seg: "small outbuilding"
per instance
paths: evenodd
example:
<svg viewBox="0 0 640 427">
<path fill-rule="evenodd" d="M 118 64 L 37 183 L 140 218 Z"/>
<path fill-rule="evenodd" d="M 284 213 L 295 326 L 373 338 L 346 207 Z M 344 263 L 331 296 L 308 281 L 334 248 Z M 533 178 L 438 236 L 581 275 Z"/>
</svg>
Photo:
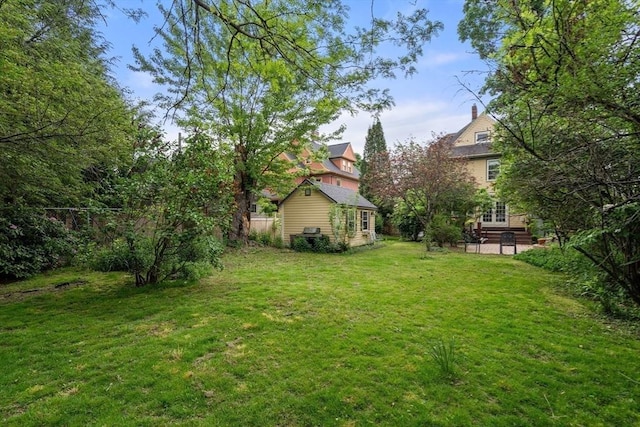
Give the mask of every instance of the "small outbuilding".
<svg viewBox="0 0 640 427">
<path fill-rule="evenodd" d="M 354 190 L 347 188 L 307 179 L 300 184 L 288 195 L 281 202 L 279 206 L 282 238 L 286 245 L 290 245 L 293 237 L 312 229 L 319 234 L 328 236 L 332 244 L 342 241 L 353 247 L 372 243 L 375 239 L 375 215 L 377 207 Z"/>
</svg>

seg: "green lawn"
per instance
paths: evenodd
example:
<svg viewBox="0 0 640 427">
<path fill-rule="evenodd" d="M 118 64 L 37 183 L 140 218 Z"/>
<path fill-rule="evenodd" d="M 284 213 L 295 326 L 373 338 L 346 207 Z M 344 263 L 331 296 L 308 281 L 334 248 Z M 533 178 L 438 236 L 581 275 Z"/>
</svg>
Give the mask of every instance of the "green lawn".
<svg viewBox="0 0 640 427">
<path fill-rule="evenodd" d="M 300 254 L 263 248 L 225 255 L 226 269 L 197 284 L 170 284 L 154 288 L 134 289 L 126 275 L 64 271 L 0 288 L 0 417 L 3 425 L 111 425 L 354 426 L 377 425 L 401 426 L 532 425 L 640 426 L 640 341 L 636 327 L 608 321 L 594 312 L 588 304 L 566 296 L 558 285 L 562 278 L 504 256 L 446 253 L 425 254 L 422 245 L 389 241 L 382 248 L 341 255 Z M 430 354 L 433 346 L 454 343 L 453 373 L 446 374 Z"/>
</svg>

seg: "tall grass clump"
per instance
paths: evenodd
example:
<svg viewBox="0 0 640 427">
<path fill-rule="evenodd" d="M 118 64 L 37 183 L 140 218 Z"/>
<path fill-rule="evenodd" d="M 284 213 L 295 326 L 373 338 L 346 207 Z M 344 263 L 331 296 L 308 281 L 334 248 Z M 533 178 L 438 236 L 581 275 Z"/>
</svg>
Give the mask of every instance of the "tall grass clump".
<svg viewBox="0 0 640 427">
<path fill-rule="evenodd" d="M 454 374 L 456 360 L 455 355 L 455 340 L 451 339 L 445 342 L 445 339 L 441 339 L 433 345 L 432 345 L 429 351 L 430 356 L 439 368 L 442 375 L 449 377 Z"/>
</svg>

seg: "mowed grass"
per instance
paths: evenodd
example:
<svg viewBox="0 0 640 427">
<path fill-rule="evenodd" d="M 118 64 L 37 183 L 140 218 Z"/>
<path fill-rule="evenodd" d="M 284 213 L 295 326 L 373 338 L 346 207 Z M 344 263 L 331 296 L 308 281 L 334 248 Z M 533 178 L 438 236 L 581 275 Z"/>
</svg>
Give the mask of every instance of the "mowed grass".
<svg viewBox="0 0 640 427">
<path fill-rule="evenodd" d="M 504 256 L 446 253 L 425 254 L 423 246 L 390 241 L 381 248 L 342 255 L 304 254 L 266 249 L 253 249 L 225 255 L 226 269 L 201 282 L 135 289 L 126 275 L 63 271 L 0 288 L 0 415 L 3 425 L 54 425 L 353 426 L 378 425 L 397 426 L 528 426 L 640 426 L 640 339 L 633 325 L 615 324 L 597 315 L 589 305 L 564 294 L 558 285 L 562 278 Z M 454 343 L 453 372 L 447 374 L 432 357 L 433 345 Z"/>
</svg>

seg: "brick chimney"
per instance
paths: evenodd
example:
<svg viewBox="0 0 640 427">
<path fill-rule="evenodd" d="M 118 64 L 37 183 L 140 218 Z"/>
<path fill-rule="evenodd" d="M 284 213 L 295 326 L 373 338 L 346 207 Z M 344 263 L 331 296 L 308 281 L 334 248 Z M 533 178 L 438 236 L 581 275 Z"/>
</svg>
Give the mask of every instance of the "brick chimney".
<svg viewBox="0 0 640 427">
<path fill-rule="evenodd" d="M 477 108 L 476 104 L 473 104 L 471 108 L 471 112 L 472 120 L 475 120 L 477 117 Z"/>
</svg>

